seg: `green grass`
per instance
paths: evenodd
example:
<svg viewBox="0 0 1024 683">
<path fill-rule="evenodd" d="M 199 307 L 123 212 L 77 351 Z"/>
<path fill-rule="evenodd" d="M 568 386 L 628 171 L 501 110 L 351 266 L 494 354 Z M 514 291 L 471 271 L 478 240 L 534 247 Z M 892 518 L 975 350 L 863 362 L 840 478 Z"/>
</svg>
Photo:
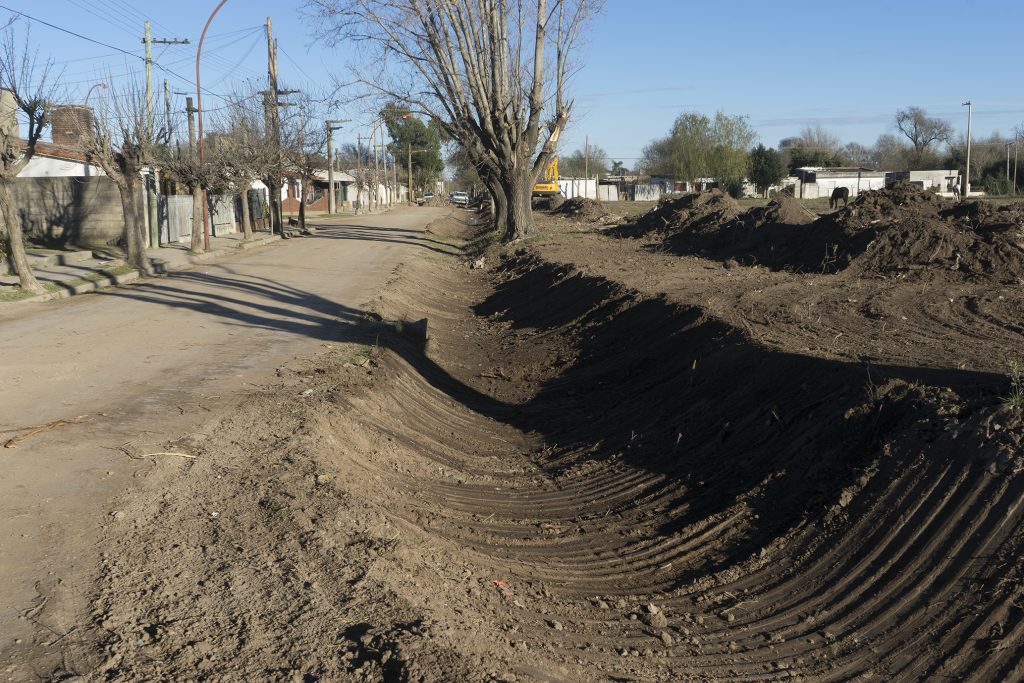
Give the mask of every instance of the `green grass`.
<svg viewBox="0 0 1024 683">
<path fill-rule="evenodd" d="M 1008 363 L 1008 376 L 1010 380 L 1010 393 L 1003 400 L 1008 407 L 1018 410 L 1024 409 L 1024 364 L 1016 360 L 1010 360 Z"/>
<path fill-rule="evenodd" d="M 43 288 L 50 293 L 69 289 L 85 283 L 97 281 L 129 273 L 135 269 L 131 266 L 123 263 L 123 265 L 95 272 L 80 278 L 59 283 L 44 283 Z M 35 295 L 15 285 L 12 291 L 0 292 L 0 302 L 14 302 L 29 298 Z"/>
</svg>

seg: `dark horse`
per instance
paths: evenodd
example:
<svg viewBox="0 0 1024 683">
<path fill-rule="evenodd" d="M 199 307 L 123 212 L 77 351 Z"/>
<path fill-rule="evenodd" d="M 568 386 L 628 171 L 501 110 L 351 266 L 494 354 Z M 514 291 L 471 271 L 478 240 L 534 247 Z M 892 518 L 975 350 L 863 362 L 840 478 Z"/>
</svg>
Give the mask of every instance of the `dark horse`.
<svg viewBox="0 0 1024 683">
<path fill-rule="evenodd" d="M 832 209 L 837 208 L 840 200 L 842 200 L 844 207 L 847 206 L 850 192 L 848 187 L 838 187 L 831 193 L 829 208 Z"/>
</svg>

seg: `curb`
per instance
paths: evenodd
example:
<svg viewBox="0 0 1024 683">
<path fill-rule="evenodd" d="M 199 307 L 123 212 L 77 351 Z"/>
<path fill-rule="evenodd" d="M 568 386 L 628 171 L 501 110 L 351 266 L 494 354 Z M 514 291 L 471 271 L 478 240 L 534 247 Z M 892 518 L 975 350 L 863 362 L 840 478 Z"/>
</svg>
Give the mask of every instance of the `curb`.
<svg viewBox="0 0 1024 683">
<path fill-rule="evenodd" d="M 241 243 L 231 248 L 190 255 L 187 262 L 169 265 L 165 263 L 162 267 L 161 273 L 185 271 L 196 265 L 204 264 L 254 248 L 265 246 L 282 239 L 278 234 Z"/>
<path fill-rule="evenodd" d="M 76 295 L 94 292 L 108 287 L 126 284 L 141 279 L 141 274 L 137 271 L 131 271 L 127 273 L 81 283 L 72 287 L 63 289 L 9 302 L 0 302 L 0 310 L 7 305 L 34 303 L 65 299 Z M 254 248 L 265 246 L 281 239 L 279 235 L 273 235 L 237 245 L 228 249 L 222 249 L 189 256 L 188 262 L 171 265 L 164 265 L 158 274 L 188 270 L 196 265 L 208 263 Z"/>
<path fill-rule="evenodd" d="M 93 292 L 103 288 L 123 284 L 137 280 L 141 277 L 138 271 L 131 271 L 123 274 L 81 283 L 70 288 L 42 294 L 12 302 L 5 302 L 9 304 L 19 304 L 41 302 L 64 299 L 77 295 Z"/>
</svg>

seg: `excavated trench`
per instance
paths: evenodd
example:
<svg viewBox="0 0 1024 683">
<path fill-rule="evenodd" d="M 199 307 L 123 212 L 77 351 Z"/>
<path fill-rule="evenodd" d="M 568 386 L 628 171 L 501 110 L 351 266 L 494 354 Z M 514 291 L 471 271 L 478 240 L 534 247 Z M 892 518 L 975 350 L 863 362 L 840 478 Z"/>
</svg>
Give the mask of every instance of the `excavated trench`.
<svg viewBox="0 0 1024 683">
<path fill-rule="evenodd" d="M 224 508 L 258 500 L 262 515 L 202 543 L 206 590 L 181 582 L 174 603 L 193 606 L 226 569 L 215 548 L 266 536 L 268 546 L 294 547 L 289 560 L 307 575 L 334 576 L 341 587 L 307 608 L 317 616 L 315 633 L 296 622 L 263 624 L 261 643 L 303 639 L 301 652 L 283 649 L 305 680 L 455 680 L 547 680 L 928 680 L 1010 680 L 1024 677 L 1024 622 L 1021 415 L 999 402 L 1006 378 L 985 372 L 850 363 L 769 348 L 699 307 L 645 295 L 598 276 L 524 252 L 509 257 L 482 282 L 457 269 L 419 264 L 377 306 L 384 318 L 413 310 L 431 320 L 428 352 L 370 321 L 361 335 L 380 344 L 367 386 L 351 386 L 353 363 L 325 363 L 306 383 L 320 399 L 303 409 L 298 430 L 271 423 L 275 437 L 241 449 L 280 479 L 320 545 L 353 532 L 317 523 L 343 506 L 367 505 L 388 520 L 373 552 L 386 557 L 339 578 L 324 567 L 351 562 L 351 544 L 330 542 L 330 552 L 284 541 L 294 533 L 267 500 L 265 480 L 247 479 L 218 494 Z M 166 607 L 150 594 L 118 611 L 113 594 L 144 583 L 160 565 L 109 579 L 102 600 L 105 619 L 137 622 Z M 249 675 L 268 665 L 251 641 L 228 636 L 202 656 Z M 270 605 L 296 599 L 276 572 L 233 585 Z M 123 681 L 147 669 L 118 639 L 107 678 Z M 336 477 L 339 500 L 303 498 L 324 494 L 306 481 L 317 471 Z M 405 626 L 388 609 L 405 603 L 433 629 Z M 203 617 L 219 624 L 238 622 L 241 606 Z M 301 474 L 288 478 L 275 469 L 285 451 Z M 251 423 L 236 417 L 233 439 L 253 439 Z M 193 660 L 168 656 L 166 673 L 183 670 Z M 162 523 L 139 531 L 168 537 L 167 506 Z M 333 603 L 345 618 L 320 619 Z M 412 648 L 407 640 L 433 641 L 437 647 Z M 378 602 L 364 599 L 371 577 Z"/>
</svg>

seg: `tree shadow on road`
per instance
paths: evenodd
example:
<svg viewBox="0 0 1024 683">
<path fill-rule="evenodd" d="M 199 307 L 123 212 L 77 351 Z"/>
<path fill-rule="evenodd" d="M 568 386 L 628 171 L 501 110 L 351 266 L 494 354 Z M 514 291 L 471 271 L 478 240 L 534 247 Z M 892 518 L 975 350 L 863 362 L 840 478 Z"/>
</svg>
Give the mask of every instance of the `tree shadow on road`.
<svg viewBox="0 0 1024 683">
<path fill-rule="evenodd" d="M 363 241 L 396 244 L 408 244 L 423 248 L 436 253 L 459 256 L 463 253 L 456 245 L 426 236 L 422 230 L 392 227 L 381 227 L 350 224 L 317 226 L 317 238 L 352 241 Z"/>
</svg>

